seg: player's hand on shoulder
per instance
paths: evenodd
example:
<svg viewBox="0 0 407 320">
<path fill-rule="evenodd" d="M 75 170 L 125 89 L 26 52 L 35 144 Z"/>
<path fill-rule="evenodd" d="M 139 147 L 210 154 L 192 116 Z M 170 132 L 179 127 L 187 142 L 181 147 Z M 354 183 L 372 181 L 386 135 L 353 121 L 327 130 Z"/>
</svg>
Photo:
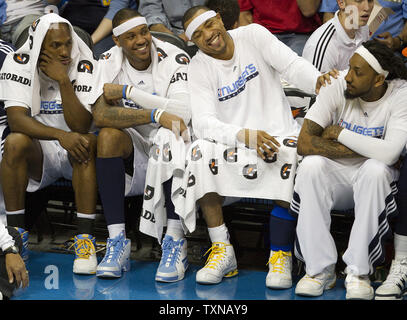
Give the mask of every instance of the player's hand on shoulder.
<svg viewBox="0 0 407 320">
<path fill-rule="evenodd" d="M 90 143 L 85 135 L 75 132 L 67 132 L 58 139 L 62 147 L 67 150 L 70 156 L 75 160 L 81 163 L 87 163 L 90 158 Z"/>
<path fill-rule="evenodd" d="M 321 87 L 325 87 L 327 83 L 330 84 L 331 84 L 331 77 L 337 79 L 339 72 L 337 69 L 334 69 L 324 74 L 320 75 L 317 80 L 315 93 L 318 95 Z"/>
<path fill-rule="evenodd" d="M 107 102 L 112 103 L 122 99 L 123 97 L 123 89 L 124 85 L 118 84 L 109 83 L 105 83 L 103 87 L 103 95 Z"/>
</svg>

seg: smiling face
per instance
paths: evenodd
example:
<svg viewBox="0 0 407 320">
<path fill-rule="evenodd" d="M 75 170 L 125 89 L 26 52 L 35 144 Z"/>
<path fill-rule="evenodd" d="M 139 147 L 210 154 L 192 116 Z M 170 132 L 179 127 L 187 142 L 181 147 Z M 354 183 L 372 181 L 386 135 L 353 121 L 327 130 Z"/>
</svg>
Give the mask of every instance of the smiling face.
<svg viewBox="0 0 407 320">
<path fill-rule="evenodd" d="M 67 69 L 72 61 L 71 56 L 73 42 L 70 29 L 68 25 L 64 23 L 57 24 L 52 24 L 50 28 L 47 32 L 44 38 L 41 49 L 41 54 L 45 50 L 54 58 L 58 59 Z"/>
<path fill-rule="evenodd" d="M 216 58 L 222 58 L 228 52 L 230 39 L 224 26 L 219 14 L 216 15 L 216 16 L 207 20 L 198 27 L 192 35 L 192 41 L 197 45 L 200 50 L 209 55 Z M 185 23 L 185 29 L 196 17 L 205 12 L 206 10 L 202 9 L 198 10 L 192 18 Z"/>
<path fill-rule="evenodd" d="M 143 24 L 131 29 L 117 37 L 112 37 L 118 47 L 122 48 L 124 54 L 129 61 L 132 66 L 139 70 L 144 70 L 150 65 L 151 61 L 151 50 L 152 37 L 150 32 L 146 24 Z"/>
</svg>

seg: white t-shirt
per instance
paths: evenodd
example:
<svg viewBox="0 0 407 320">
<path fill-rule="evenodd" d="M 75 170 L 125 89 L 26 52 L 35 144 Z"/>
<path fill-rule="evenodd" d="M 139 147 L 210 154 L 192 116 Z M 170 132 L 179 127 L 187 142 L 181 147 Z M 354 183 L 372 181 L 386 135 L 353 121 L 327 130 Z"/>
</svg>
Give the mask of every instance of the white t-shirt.
<svg viewBox="0 0 407 320">
<path fill-rule="evenodd" d="M 356 31 L 354 39 L 349 38 L 339 20 L 337 11 L 334 17 L 315 30 L 306 43 L 304 47 L 302 56 L 309 61 L 319 70 L 323 73 L 328 72 L 335 68 L 338 70 L 346 70 L 349 66 L 349 61 L 355 51 L 361 44 L 369 39 L 369 29 L 367 25 L 362 27 Z"/>
<path fill-rule="evenodd" d="M 376 101 L 372 102 L 368 102 L 364 101 L 360 98 L 350 99 L 345 99 L 344 92 L 346 85 L 345 76 L 348 71 L 342 71 L 336 80 L 333 80 L 331 85 L 321 89 L 320 93 L 317 97 L 316 101 L 307 113 L 305 118 L 315 122 L 324 128 L 330 125 L 337 124 L 348 130 L 352 131 L 358 134 L 375 138 L 386 140 L 386 132 L 391 129 L 407 132 L 407 81 L 399 80 L 388 81 L 388 87 L 383 97 Z M 353 159 L 338 159 L 339 163 L 352 164 L 365 160 L 351 158 Z M 401 144 L 406 144 L 402 140 Z"/>
<path fill-rule="evenodd" d="M 316 80 L 320 73 L 307 61 L 299 56 L 263 27 L 257 24 L 253 24 L 229 31 L 235 45 L 233 58 L 225 61 L 213 58 L 200 51 L 193 57 L 188 69 L 188 84 L 191 102 L 193 128 L 198 138 L 209 138 L 230 145 L 236 145 L 236 134 L 243 128 L 262 130 L 276 136 L 294 136 L 298 135 L 300 127 L 293 118 L 289 105 L 281 84 L 280 76 L 299 88 L 310 93 L 315 93 Z"/>
<path fill-rule="evenodd" d="M 66 123 L 64 117 L 61 94 L 59 89 L 59 85 L 57 81 L 53 80 L 48 77 L 41 71 L 39 71 L 40 91 L 41 104 L 40 107 L 40 113 L 33 117 L 40 122 L 47 126 L 57 128 L 66 131 L 71 131 L 71 130 Z M 5 101 L 5 108 L 15 106 L 19 106 L 28 108 L 30 107 L 22 102 L 12 101 Z"/>
</svg>

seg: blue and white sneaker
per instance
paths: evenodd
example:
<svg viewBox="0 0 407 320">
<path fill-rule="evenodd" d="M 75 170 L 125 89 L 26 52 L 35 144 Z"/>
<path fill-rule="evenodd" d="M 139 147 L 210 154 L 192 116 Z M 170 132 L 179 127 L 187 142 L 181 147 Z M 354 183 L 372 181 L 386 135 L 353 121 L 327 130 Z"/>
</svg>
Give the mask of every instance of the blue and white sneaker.
<svg viewBox="0 0 407 320">
<path fill-rule="evenodd" d="M 20 254 L 23 260 L 23 261 L 27 261 L 29 257 L 28 247 L 29 233 L 24 229 L 19 227 L 15 227 L 15 228 L 19 233 L 21 237 L 22 243 L 22 249 Z"/>
<path fill-rule="evenodd" d="M 74 246 L 75 252 L 75 259 L 73 265 L 73 272 L 76 274 L 96 274 L 97 261 L 96 250 L 95 248 L 96 240 L 92 235 L 86 234 L 79 234 L 74 237 L 74 243 L 70 246 Z"/>
<path fill-rule="evenodd" d="M 187 242 L 185 238 L 181 238 L 179 241 L 174 241 L 173 236 L 165 235 L 162 245 L 162 255 L 160 263 L 158 268 L 156 274 L 155 280 L 162 282 L 175 282 L 183 279 L 185 274 L 186 269 L 188 268 L 187 253 Z"/>
<path fill-rule="evenodd" d="M 131 244 L 131 240 L 124 237 L 124 232 L 122 231 L 118 236 L 113 239 L 107 238 L 106 253 L 103 259 L 97 267 L 96 276 L 101 277 L 110 277 L 117 278 L 122 276 L 122 271 L 130 271 L 130 260 Z"/>
</svg>

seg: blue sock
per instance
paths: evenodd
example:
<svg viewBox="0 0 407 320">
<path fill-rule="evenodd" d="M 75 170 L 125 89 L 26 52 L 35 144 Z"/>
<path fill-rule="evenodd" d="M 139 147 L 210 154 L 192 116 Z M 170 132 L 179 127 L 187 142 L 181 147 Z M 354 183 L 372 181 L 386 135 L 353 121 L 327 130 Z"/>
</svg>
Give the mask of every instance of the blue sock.
<svg viewBox="0 0 407 320">
<path fill-rule="evenodd" d="M 96 166 L 97 180 L 99 192 L 107 225 L 118 224 L 125 223 L 124 207 L 125 191 L 125 171 L 123 159 L 119 156 L 114 158 L 96 158 Z"/>
<path fill-rule="evenodd" d="M 292 251 L 293 246 L 295 237 L 296 218 L 291 215 L 288 210 L 279 206 L 275 205 L 273 209 L 270 213 L 270 250 L 277 251 Z"/>
</svg>

